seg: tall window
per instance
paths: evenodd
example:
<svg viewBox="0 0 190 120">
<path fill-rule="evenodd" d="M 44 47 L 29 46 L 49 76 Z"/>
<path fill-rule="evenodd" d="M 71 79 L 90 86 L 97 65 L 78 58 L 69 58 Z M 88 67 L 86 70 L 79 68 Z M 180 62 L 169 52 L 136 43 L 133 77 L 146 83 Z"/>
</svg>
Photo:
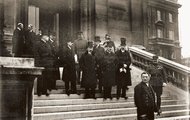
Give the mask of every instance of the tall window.
<svg viewBox="0 0 190 120">
<path fill-rule="evenodd" d="M 176 52 L 174 50 L 171 55 L 172 60 L 173 59 L 176 59 Z"/>
<path fill-rule="evenodd" d="M 169 14 L 169 22 L 172 23 L 173 23 L 173 16 L 170 12 Z"/>
<path fill-rule="evenodd" d="M 157 30 L 157 37 L 159 38 L 163 38 L 163 30 L 159 28 Z"/>
<path fill-rule="evenodd" d="M 159 10 L 157 10 L 157 19 L 158 21 L 161 20 L 161 11 Z"/>
<path fill-rule="evenodd" d="M 174 31 L 170 30 L 169 31 L 169 38 L 170 40 L 174 40 Z"/>
</svg>

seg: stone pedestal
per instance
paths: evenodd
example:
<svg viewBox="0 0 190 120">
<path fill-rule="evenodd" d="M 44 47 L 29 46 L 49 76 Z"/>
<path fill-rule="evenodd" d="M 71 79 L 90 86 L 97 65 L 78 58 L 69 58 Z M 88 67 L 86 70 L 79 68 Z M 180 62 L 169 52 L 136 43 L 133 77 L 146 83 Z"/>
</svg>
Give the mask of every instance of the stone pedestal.
<svg viewBox="0 0 190 120">
<path fill-rule="evenodd" d="M 38 67 L 34 67 L 34 59 L 30 58 L 18 58 L 4 57 L 0 57 L 0 66 L 1 64 L 0 71 L 0 96 L 1 100 L 0 105 L 0 119 L 3 120 L 26 120 L 31 119 L 33 94 L 33 86 L 34 80 L 37 76 L 41 75 L 43 68 Z"/>
</svg>

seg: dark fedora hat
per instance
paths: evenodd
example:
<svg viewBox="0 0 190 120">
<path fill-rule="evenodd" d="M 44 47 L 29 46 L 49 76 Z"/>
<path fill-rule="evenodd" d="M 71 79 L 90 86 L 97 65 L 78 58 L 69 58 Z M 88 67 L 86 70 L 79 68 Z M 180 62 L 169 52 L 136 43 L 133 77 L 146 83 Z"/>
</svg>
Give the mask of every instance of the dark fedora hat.
<svg viewBox="0 0 190 120">
<path fill-rule="evenodd" d="M 121 44 L 119 45 L 124 46 L 126 45 L 126 38 L 120 38 Z"/>
<path fill-rule="evenodd" d="M 87 48 L 93 48 L 93 41 L 89 41 L 88 44 Z"/>
<path fill-rule="evenodd" d="M 101 42 L 100 37 L 101 36 L 95 36 L 95 38 L 94 42 Z"/>
</svg>

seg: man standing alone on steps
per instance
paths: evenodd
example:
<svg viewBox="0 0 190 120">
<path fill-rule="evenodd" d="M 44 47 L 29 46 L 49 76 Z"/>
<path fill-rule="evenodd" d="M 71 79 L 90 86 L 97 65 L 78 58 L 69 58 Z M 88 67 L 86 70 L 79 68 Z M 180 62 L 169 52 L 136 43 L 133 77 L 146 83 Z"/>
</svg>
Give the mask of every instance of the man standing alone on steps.
<svg viewBox="0 0 190 120">
<path fill-rule="evenodd" d="M 154 120 L 154 112 L 158 112 L 157 111 L 155 100 L 155 97 L 154 92 L 152 87 L 149 83 L 150 77 L 148 73 L 144 72 L 141 75 L 142 82 L 140 83 L 136 86 L 135 85 L 134 92 L 134 101 L 137 108 L 137 120 Z"/>
</svg>

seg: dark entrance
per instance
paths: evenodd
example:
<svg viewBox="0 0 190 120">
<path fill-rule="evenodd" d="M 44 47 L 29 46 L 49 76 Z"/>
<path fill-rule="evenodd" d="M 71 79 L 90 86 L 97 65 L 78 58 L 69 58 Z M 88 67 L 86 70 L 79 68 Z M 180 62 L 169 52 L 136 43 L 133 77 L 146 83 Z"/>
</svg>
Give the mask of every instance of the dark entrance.
<svg viewBox="0 0 190 120">
<path fill-rule="evenodd" d="M 29 21 L 33 21 L 31 20 L 34 19 L 36 25 L 36 29 L 41 29 L 44 34 L 48 34 L 54 33 L 56 36 L 57 40 L 56 42 L 60 49 L 66 42 L 67 41 L 71 41 L 75 39 L 76 32 L 80 30 L 80 0 L 29 0 L 29 14 L 35 14 L 32 16 L 35 16 L 35 19 L 29 17 Z M 37 11 L 33 10 L 30 10 L 30 5 L 34 7 L 31 9 L 38 9 Z M 31 13 L 34 11 L 35 11 L 35 13 Z"/>
</svg>

